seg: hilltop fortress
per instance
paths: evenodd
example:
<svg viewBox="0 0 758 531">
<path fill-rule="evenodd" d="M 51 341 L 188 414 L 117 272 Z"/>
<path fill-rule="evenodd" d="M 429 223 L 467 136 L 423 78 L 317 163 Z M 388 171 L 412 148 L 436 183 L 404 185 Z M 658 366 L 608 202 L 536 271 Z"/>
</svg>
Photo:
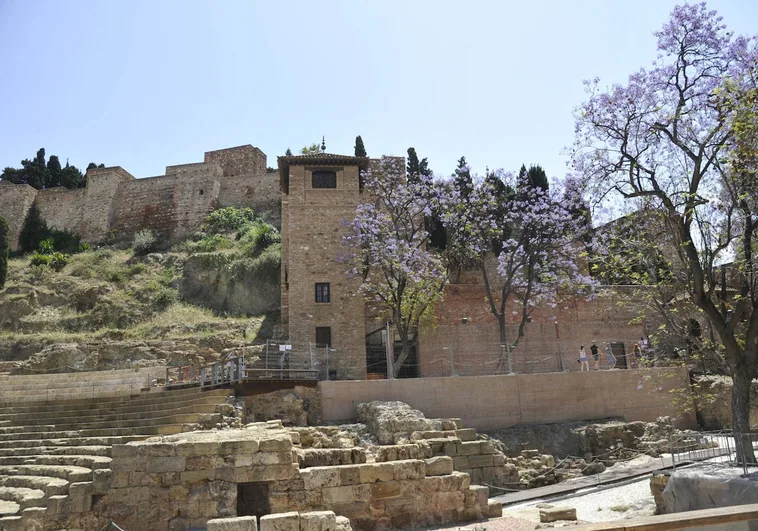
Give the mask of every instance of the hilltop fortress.
<svg viewBox="0 0 758 531">
<path fill-rule="evenodd" d="M 85 241 L 97 243 L 109 240 L 129 239 L 138 231 L 148 229 L 174 240 L 181 239 L 198 229 L 209 212 L 218 207 L 250 207 L 278 224 L 280 219 L 280 195 L 278 174 L 267 173 L 266 156 L 261 150 L 250 145 L 205 152 L 204 162 L 167 166 L 165 175 L 138 179 L 119 166 L 87 170 L 87 186 L 82 189 L 71 189 L 60 187 L 44 190 L 37 190 L 25 184 L 0 183 L 0 211 L 9 223 L 11 248 L 15 249 L 27 213 L 32 204 L 36 203 L 44 219 L 52 228 L 74 232 Z"/>
</svg>

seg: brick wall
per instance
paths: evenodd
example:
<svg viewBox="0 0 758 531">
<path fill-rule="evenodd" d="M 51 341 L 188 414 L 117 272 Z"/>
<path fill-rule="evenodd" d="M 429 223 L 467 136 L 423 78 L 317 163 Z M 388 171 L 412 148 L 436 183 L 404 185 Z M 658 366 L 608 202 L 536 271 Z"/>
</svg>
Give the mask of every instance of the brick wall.
<svg viewBox="0 0 758 531">
<path fill-rule="evenodd" d="M 0 215 L 5 219 L 9 226 L 9 242 L 11 250 L 16 250 L 18 246 L 18 240 L 20 232 L 23 226 L 24 219 L 36 196 L 37 192 L 34 188 L 24 184 L 13 184 L 0 182 Z"/>
<path fill-rule="evenodd" d="M 358 290 L 360 279 L 347 277 L 343 266 L 336 261 L 342 247 L 343 220 L 353 217 L 360 198 L 357 166 L 332 167 L 337 173 L 337 189 L 311 189 L 311 167 L 293 164 L 289 168 L 289 193 L 282 197 L 282 241 L 282 312 L 291 342 L 303 349 L 316 340 L 315 327 L 331 327 L 332 348 L 337 349 L 330 357 L 330 368 L 337 370 L 337 379 L 365 378 L 366 370 L 364 317 L 364 301 Z M 330 282 L 331 303 L 315 303 L 315 282 Z"/>
<path fill-rule="evenodd" d="M 133 176 L 118 166 L 113 168 L 93 169 L 87 171 L 87 182 L 85 198 L 85 206 L 82 213 L 82 224 L 77 231 L 84 241 L 97 242 L 105 239 L 109 231 L 113 228 L 114 210 L 114 199 L 121 183 L 134 180 Z"/>
<path fill-rule="evenodd" d="M 429 418 L 460 418 L 464 425 L 481 430 L 497 430 L 521 424 L 539 424 L 621 417 L 629 421 L 653 421 L 660 416 L 672 416 L 677 427 L 694 429 L 696 425 L 694 410 L 689 393 L 689 376 L 685 367 L 637 370 L 623 370 L 577 373 L 531 374 L 338 382 L 339 381 L 319 382 L 322 399 L 322 413 L 324 422 L 354 420 L 356 404 L 376 400 L 400 400 L 421 411 Z M 673 404 L 671 392 L 674 388 L 682 391 L 680 404 Z"/>
<path fill-rule="evenodd" d="M 525 335 L 511 354 L 512 371 L 520 373 L 547 372 L 565 370 L 578 371 L 581 365 L 577 362 L 579 347 L 584 344 L 589 357 L 589 347 L 595 339 L 602 354 L 605 342 L 624 342 L 627 356 L 631 356 L 633 344 L 644 335 L 642 323 L 629 324 L 637 314 L 625 297 L 623 305 L 619 304 L 618 296 L 613 290 L 607 290 L 591 301 L 575 296 L 565 296 L 555 309 L 544 306 L 535 309 L 532 314 L 532 321 L 525 326 Z M 494 374 L 508 372 L 497 324 L 486 303 L 484 288 L 478 284 L 455 284 L 446 289 L 445 298 L 438 311 L 437 326 L 422 333 L 419 345 L 419 361 L 422 376 L 450 376 L 452 356 L 457 375 Z M 519 317 L 517 304 L 506 309 L 508 338 L 511 342 L 517 337 Z M 607 367 L 605 356 L 600 354 L 601 368 Z M 465 316 L 467 324 L 460 323 Z"/>
</svg>

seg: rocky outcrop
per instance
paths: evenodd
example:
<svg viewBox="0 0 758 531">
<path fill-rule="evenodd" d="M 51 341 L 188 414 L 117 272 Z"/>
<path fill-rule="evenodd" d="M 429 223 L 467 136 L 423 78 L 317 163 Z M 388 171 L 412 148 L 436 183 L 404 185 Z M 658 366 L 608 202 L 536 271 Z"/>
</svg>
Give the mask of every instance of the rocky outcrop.
<svg viewBox="0 0 758 531">
<path fill-rule="evenodd" d="M 240 261 L 218 263 L 217 257 L 222 253 L 209 253 L 189 256 L 184 264 L 184 273 L 179 286 L 181 297 L 188 302 L 210 308 L 216 311 L 238 314 L 256 315 L 279 310 L 280 306 L 280 268 L 278 264 L 267 266 L 254 266 L 253 262 Z"/>
<path fill-rule="evenodd" d="M 693 394 L 695 402 L 698 423 L 701 428 L 709 431 L 732 430 L 732 415 L 731 408 L 732 382 L 731 378 L 723 376 L 701 376 L 696 378 L 693 387 Z M 751 385 L 750 396 L 750 426 L 758 425 L 758 381 L 754 380 Z"/>
<path fill-rule="evenodd" d="M 245 413 L 247 422 L 274 420 L 281 420 L 285 426 L 300 426 L 317 425 L 321 423 L 321 395 L 316 387 L 296 386 L 292 389 L 254 395 L 245 397 Z"/>
</svg>

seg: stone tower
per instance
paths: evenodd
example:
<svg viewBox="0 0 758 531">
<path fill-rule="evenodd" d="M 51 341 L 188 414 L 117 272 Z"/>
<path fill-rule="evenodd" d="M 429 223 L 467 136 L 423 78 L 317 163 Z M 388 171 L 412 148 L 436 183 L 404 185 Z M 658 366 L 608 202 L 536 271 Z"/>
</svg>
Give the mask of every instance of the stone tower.
<svg viewBox="0 0 758 531">
<path fill-rule="evenodd" d="M 282 196 L 282 279 L 281 315 L 283 327 L 291 342 L 294 351 L 308 354 L 310 344 L 330 345 L 329 371 L 339 379 L 362 379 L 366 377 L 365 323 L 364 299 L 359 292 L 360 279 L 346 276 L 346 266 L 337 260 L 343 248 L 344 221 L 353 218 L 361 196 L 360 171 L 368 167 L 369 159 L 323 153 L 278 157 L 278 163 Z"/>
</svg>

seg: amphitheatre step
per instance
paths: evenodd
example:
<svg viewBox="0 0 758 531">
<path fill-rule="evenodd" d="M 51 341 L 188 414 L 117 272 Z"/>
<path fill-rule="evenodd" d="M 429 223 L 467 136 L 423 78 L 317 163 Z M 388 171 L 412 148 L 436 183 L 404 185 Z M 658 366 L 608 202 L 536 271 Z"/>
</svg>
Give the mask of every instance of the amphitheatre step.
<svg viewBox="0 0 758 531">
<path fill-rule="evenodd" d="M 225 402 L 212 398 L 195 400 L 190 403 L 167 404 L 165 408 L 158 408 L 152 407 L 147 410 L 139 407 L 129 408 L 135 411 L 115 412 L 107 410 L 89 410 L 58 412 L 52 412 L 36 414 L 31 419 L 28 413 L 20 414 L 15 414 L 11 420 L 13 424 L 9 426 L 0 427 L 0 434 L 22 431 L 23 427 L 33 426 L 46 427 L 59 427 L 66 424 L 101 422 L 110 422 L 144 420 L 171 415 L 187 413 L 214 413 L 217 406 Z"/>
<path fill-rule="evenodd" d="M 4 413 L 0 415 L 0 420 L 5 420 L 8 413 L 21 414 L 68 411 L 75 410 L 96 410 L 119 409 L 125 407 L 143 407 L 154 406 L 163 407 L 170 403 L 188 403 L 189 400 L 198 398 L 211 399 L 210 397 L 222 398 L 233 395 L 233 391 L 226 389 L 216 389 L 207 391 L 199 391 L 189 394 L 175 395 L 173 391 L 162 393 L 147 393 L 143 395 L 112 397 L 99 397 L 95 399 L 89 398 L 81 400 L 68 400 L 61 398 L 50 403 L 36 403 L 32 405 L 19 404 L 2 408 Z"/>
<path fill-rule="evenodd" d="M 7 530 L 15 529 L 9 525 L 13 522 L 16 522 L 20 523 L 20 517 L 13 518 L 13 515 L 17 515 L 21 509 L 19 504 L 15 502 L 0 500 L 0 529 Z"/>
<path fill-rule="evenodd" d="M 11 465 L 9 466 L 0 466 L 0 477 L 5 476 L 25 475 L 44 476 L 54 478 L 66 479 L 69 483 L 80 482 L 92 481 L 92 469 L 75 466 L 51 465 Z"/>
<path fill-rule="evenodd" d="M 52 465 L 75 466 L 87 468 L 93 470 L 110 468 L 111 458 L 102 456 L 72 455 L 37 455 L 35 456 L 24 456 L 0 457 L 0 465 L 25 464 Z M 13 463 L 12 460 L 24 460 L 24 462 Z"/>
<path fill-rule="evenodd" d="M 59 390 L 63 391 L 68 390 L 97 388 L 102 387 L 112 387 L 122 385 L 127 385 L 130 387 L 140 389 L 145 387 L 145 382 L 142 380 L 136 380 L 133 378 L 111 378 L 96 381 L 78 382 L 63 383 L 59 382 L 49 381 L 42 384 L 35 382 L 22 382 L 8 381 L 2 382 L 3 388 L 3 392 L 18 391 L 38 392 L 42 390 L 56 391 Z"/>
<path fill-rule="evenodd" d="M 0 448 L 0 457 L 33 457 L 41 455 L 79 455 L 83 456 L 87 455 L 94 456 L 110 457 L 111 453 L 111 446 L 48 446 L 46 447 L 10 448 Z"/>
<path fill-rule="evenodd" d="M 47 432 L 37 432 L 0 435 L 0 444 L 22 440 L 33 439 L 36 435 L 40 439 L 63 439 L 87 437 L 107 437 L 141 435 L 147 436 L 162 435 L 170 435 L 182 432 L 184 424 L 193 424 L 204 420 L 202 415 L 180 415 L 175 417 L 167 417 L 163 423 L 156 423 L 152 425 L 140 425 L 138 422 L 136 426 L 117 428 L 86 428 L 74 430 Z M 219 421 L 215 418 L 207 420 L 210 422 Z"/>
<path fill-rule="evenodd" d="M 138 387 L 127 385 L 116 385 L 116 386 L 96 388 L 83 388 L 40 390 L 35 391 L 31 390 L 0 391 L 0 405 L 5 406 L 20 404 L 35 403 L 56 402 L 62 400 L 98 400 L 103 398 L 127 396 L 139 391 Z"/>
<path fill-rule="evenodd" d="M 46 507 L 46 494 L 41 490 L 22 487 L 0 487 L 0 500 L 14 502 L 18 504 L 21 511 L 29 507 Z"/>
<path fill-rule="evenodd" d="M 219 419 L 221 414 L 215 413 L 215 406 L 202 406 L 199 410 L 173 412 L 169 411 L 164 415 L 158 417 L 138 418 L 133 418 L 126 420 L 102 420 L 92 419 L 71 423 L 62 418 L 62 423 L 54 425 L 50 428 L 46 426 L 41 428 L 35 425 L 23 426 L 23 430 L 12 433 L 0 433 L 0 441 L 7 440 L 28 439 L 36 436 L 59 437 L 70 437 L 79 434 L 84 435 L 85 431 L 89 432 L 101 430 L 116 429 L 129 429 L 138 433 L 140 429 L 163 426 L 168 424 L 193 423 L 216 420 L 217 415 Z M 55 435 L 60 433 L 67 433 L 64 435 Z"/>
<path fill-rule="evenodd" d="M 0 486 L 7 487 L 17 487 L 42 490 L 48 497 L 56 495 L 64 495 L 68 494 L 69 485 L 69 481 L 60 478 L 47 476 L 23 475 L 8 475 L 6 476 L 0 476 Z"/>
<path fill-rule="evenodd" d="M 6 441 L 0 441 L 0 449 L 5 448 L 29 448 L 61 446 L 111 446 L 115 444 L 124 444 L 128 442 L 143 440 L 153 434 L 146 434 L 144 435 L 118 436 L 96 437 L 85 437 L 50 439 L 37 439 Z"/>
</svg>

